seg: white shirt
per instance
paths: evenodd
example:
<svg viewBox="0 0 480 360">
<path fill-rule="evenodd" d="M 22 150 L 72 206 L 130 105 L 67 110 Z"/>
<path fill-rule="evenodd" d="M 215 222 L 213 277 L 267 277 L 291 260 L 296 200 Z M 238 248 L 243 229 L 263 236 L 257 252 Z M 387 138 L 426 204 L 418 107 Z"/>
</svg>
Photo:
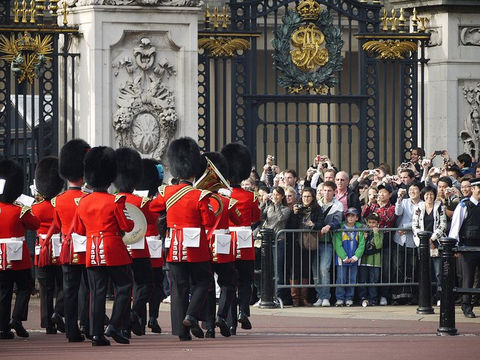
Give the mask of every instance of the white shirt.
<svg viewBox="0 0 480 360">
<path fill-rule="evenodd" d="M 467 215 L 467 208 L 464 204 L 463 202 L 460 202 L 455 209 L 454 213 L 452 217 L 451 228 L 450 227 L 449 237 L 457 240 L 457 244 L 458 244 L 459 238 L 459 232 L 462 225 Z M 479 201 L 473 197 L 473 195 L 468 199 L 476 206 L 478 205 Z"/>
<path fill-rule="evenodd" d="M 413 214 L 415 209 L 422 200 L 419 200 L 416 205 L 412 202 L 410 198 L 402 199 L 401 202 L 396 201 L 395 208 L 395 213 L 397 216 L 397 228 L 412 228 L 412 222 Z M 409 231 L 402 235 L 395 231 L 394 239 L 395 243 L 403 246 L 404 245 L 411 248 L 415 247 L 415 243 L 413 239 L 413 231 Z"/>
</svg>

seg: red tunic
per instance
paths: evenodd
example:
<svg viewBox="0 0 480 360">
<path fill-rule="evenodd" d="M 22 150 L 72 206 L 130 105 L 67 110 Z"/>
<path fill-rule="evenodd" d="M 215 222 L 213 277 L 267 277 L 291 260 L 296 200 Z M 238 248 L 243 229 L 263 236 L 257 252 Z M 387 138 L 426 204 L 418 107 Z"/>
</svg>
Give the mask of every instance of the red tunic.
<svg viewBox="0 0 480 360">
<path fill-rule="evenodd" d="M 79 203 L 74 219 L 73 231 L 78 234 L 87 236 L 87 245 L 86 247 L 88 255 L 86 265 L 87 267 L 100 266 L 116 266 L 131 264 L 131 258 L 123 241 L 121 231 L 128 232 L 132 230 L 134 226 L 133 221 L 126 218 L 124 213 L 126 196 L 115 196 L 105 192 L 94 192 L 83 197 Z"/>
<path fill-rule="evenodd" d="M 7 260 L 7 245 L 4 243 L 0 243 L 0 271 L 5 270 L 23 270 L 32 268 L 31 256 L 25 240 L 25 229 L 37 230 L 40 225 L 40 221 L 32 213 L 30 208 L 20 205 L 0 202 L 0 240 L 6 241 L 14 238 L 23 239 L 22 254 L 22 260 L 10 261 Z"/>
<path fill-rule="evenodd" d="M 213 261 L 219 263 L 227 263 L 235 261 L 235 254 L 232 240 L 230 243 L 230 250 L 229 254 L 218 254 L 215 247 L 216 234 L 229 234 L 229 227 L 231 223 L 236 224 L 237 227 L 242 223 L 241 214 L 236 205 L 237 201 L 218 194 L 215 194 L 210 197 L 210 203 L 215 213 L 218 212 L 219 203 L 213 198 L 216 197 L 222 201 L 223 207 L 217 227 L 210 239 L 210 245 L 213 256 Z"/>
<path fill-rule="evenodd" d="M 239 187 L 234 187 L 231 193 L 231 198 L 238 201 L 236 205 L 241 214 L 241 224 L 236 224 L 230 221 L 230 226 L 233 227 L 242 226 L 247 228 L 251 228 L 251 225 L 259 221 L 261 214 L 257 197 L 253 192 L 244 190 Z M 252 242 L 251 247 L 239 249 L 237 247 L 237 240 L 236 233 L 232 231 L 232 242 L 233 242 L 237 260 L 255 260 L 255 252 L 253 244 L 253 235 L 252 238 Z"/>
<path fill-rule="evenodd" d="M 196 189 L 190 185 L 184 184 L 165 186 L 160 186 L 159 191 L 159 195 L 150 203 L 150 210 L 155 213 L 159 213 L 166 209 L 167 203 L 169 204 L 182 192 L 186 193 L 181 197 L 167 209 L 167 225 L 171 232 L 171 243 L 167 258 L 167 262 L 204 262 L 212 259 L 208 241 L 206 237 L 205 228 L 213 226 L 216 218 L 214 213 L 209 208 L 209 192 Z M 184 235 L 183 233 L 185 228 L 190 228 L 199 229 L 199 247 L 188 247 L 184 246 Z"/>
<path fill-rule="evenodd" d="M 147 227 L 146 238 L 151 237 L 155 237 L 159 239 L 159 232 L 157 227 L 158 215 L 159 214 L 153 213 L 150 209 L 151 200 L 144 206 L 148 206 L 148 211 L 152 214 L 154 218 L 154 222 L 149 222 L 147 218 Z M 162 257 L 158 258 L 152 258 L 150 259 L 152 267 L 153 268 L 162 268 L 164 264 L 164 259 L 163 248 L 162 251 Z M 166 234 L 163 234 L 162 238 L 164 238 Z"/>
<path fill-rule="evenodd" d="M 40 255 L 35 254 L 35 265 L 42 267 L 49 265 L 60 265 L 59 257 L 53 257 L 52 245 L 52 239 L 46 237 L 53 220 L 54 208 L 50 201 L 43 200 L 39 202 L 32 205 L 32 212 L 40 221 L 40 226 L 37 231 L 38 244 L 40 247 Z"/>
<path fill-rule="evenodd" d="M 60 231 L 62 235 L 62 248 L 60 258 L 62 264 L 72 264 L 76 265 L 80 264 L 85 265 L 85 252 L 74 252 L 73 241 L 70 234 L 72 229 L 72 223 L 77 206 L 77 204 L 82 197 L 86 195 L 80 188 L 75 188 L 73 189 L 69 189 L 51 200 L 51 202 L 54 207 L 53 220 L 51 228 L 49 230 L 49 235 Z"/>
</svg>

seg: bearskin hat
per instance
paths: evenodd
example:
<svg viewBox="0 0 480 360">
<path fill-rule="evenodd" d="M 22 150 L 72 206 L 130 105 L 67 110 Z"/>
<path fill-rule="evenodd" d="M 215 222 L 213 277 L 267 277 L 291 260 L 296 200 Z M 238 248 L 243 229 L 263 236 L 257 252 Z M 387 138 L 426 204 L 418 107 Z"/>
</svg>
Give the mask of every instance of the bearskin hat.
<svg viewBox="0 0 480 360">
<path fill-rule="evenodd" d="M 84 177 L 84 159 L 86 154 L 90 149 L 90 145 L 81 139 L 74 139 L 67 142 L 62 148 L 60 152 L 59 161 L 59 170 L 60 176 L 66 180 L 73 181 L 78 181 Z"/>
<path fill-rule="evenodd" d="M 58 171 L 59 163 L 58 158 L 54 156 L 46 156 L 40 160 L 36 168 L 35 173 L 35 185 L 39 193 L 47 200 L 49 200 L 56 196 L 61 191 L 64 184 L 64 180 L 60 176 Z"/>
<path fill-rule="evenodd" d="M 99 146 L 91 149 L 85 157 L 85 179 L 88 185 L 94 189 L 107 188 L 116 179 L 117 171 L 116 156 L 115 152 L 111 147 Z"/>
<path fill-rule="evenodd" d="M 9 159 L 0 160 L 0 179 L 5 180 L 3 191 L 0 195 L 0 202 L 7 203 L 12 203 L 22 194 L 24 185 L 24 176 L 23 169 L 17 163 Z"/>
<path fill-rule="evenodd" d="M 208 152 L 201 155 L 202 160 L 201 161 L 201 170 L 197 177 L 196 176 L 197 180 L 204 172 L 206 168 L 207 164 L 206 158 L 207 158 L 214 164 L 218 171 L 222 174 L 225 179 L 228 179 L 229 171 L 229 166 L 227 161 L 223 154 L 219 152 Z"/>
<path fill-rule="evenodd" d="M 252 165 L 251 155 L 249 149 L 245 145 L 238 143 L 232 143 L 225 145 L 221 151 L 227 161 L 229 168 L 229 173 L 228 178 L 232 185 L 239 185 L 241 182 L 249 177 Z"/>
<path fill-rule="evenodd" d="M 156 194 L 158 187 L 162 184 L 163 180 L 163 169 L 162 165 L 157 160 L 151 159 L 142 159 L 143 169 L 142 177 L 136 186 L 136 190 L 149 190 L 149 196 L 153 196 Z M 162 174 L 159 173 L 159 167 L 162 167 Z"/>
<path fill-rule="evenodd" d="M 200 150 L 196 142 L 192 138 L 184 137 L 175 140 L 171 143 L 167 151 L 167 158 L 170 168 L 171 173 L 175 178 L 186 179 L 191 177 L 195 177 L 198 173 L 201 161 Z"/>
<path fill-rule="evenodd" d="M 142 160 L 139 152 L 131 148 L 123 147 L 115 150 L 116 161 L 117 165 L 117 175 L 114 184 L 118 191 L 130 193 L 136 188 L 137 183 L 141 180 L 143 168 Z"/>
</svg>

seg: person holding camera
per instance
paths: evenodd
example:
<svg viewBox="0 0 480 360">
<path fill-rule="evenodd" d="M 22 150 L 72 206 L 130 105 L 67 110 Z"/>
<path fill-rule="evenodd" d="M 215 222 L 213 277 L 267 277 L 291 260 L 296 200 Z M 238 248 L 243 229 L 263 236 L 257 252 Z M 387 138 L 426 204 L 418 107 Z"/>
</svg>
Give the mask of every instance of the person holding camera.
<svg viewBox="0 0 480 360">
<path fill-rule="evenodd" d="M 274 165 L 275 159 L 276 158 L 272 155 L 267 155 L 266 162 L 263 168 L 263 171 L 260 177 L 260 181 L 264 182 L 269 188 L 273 188 L 274 186 L 274 179 L 276 175 L 278 172 L 278 166 Z"/>
<path fill-rule="evenodd" d="M 363 205 L 361 213 L 361 217 L 362 219 L 366 219 L 371 213 L 375 213 L 375 212 L 379 207 L 377 200 L 378 200 L 378 190 L 375 186 L 370 186 L 366 192 L 367 193 L 365 205 Z"/>
<path fill-rule="evenodd" d="M 291 219 L 292 228 L 298 229 L 315 230 L 320 230 L 325 226 L 323 213 L 322 209 L 315 199 L 315 191 L 311 188 L 306 188 L 302 191 L 301 198 L 301 204 L 295 204 L 293 208 L 293 215 Z M 294 284 L 309 284 L 310 273 L 309 252 L 318 248 L 319 234 L 315 232 L 313 233 L 305 233 L 303 232 L 298 235 L 297 240 L 292 243 L 294 262 L 292 272 L 292 278 L 291 283 Z M 291 292 L 293 306 L 313 306 L 307 299 L 308 291 L 307 287 L 298 288 L 294 287 Z"/>
</svg>

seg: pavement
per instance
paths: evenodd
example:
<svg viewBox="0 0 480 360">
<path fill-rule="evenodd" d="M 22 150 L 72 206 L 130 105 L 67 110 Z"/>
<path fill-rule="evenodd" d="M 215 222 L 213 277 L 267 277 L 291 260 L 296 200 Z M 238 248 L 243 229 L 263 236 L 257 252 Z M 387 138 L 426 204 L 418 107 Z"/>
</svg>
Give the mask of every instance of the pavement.
<svg viewBox="0 0 480 360">
<path fill-rule="evenodd" d="M 111 347 L 93 348 L 89 342 L 79 343 L 68 343 L 63 334 L 46 335 L 40 324 L 38 298 L 32 298 L 29 310 L 29 319 L 24 324 L 31 336 L 26 339 L 0 340 L 0 359 L 50 359 L 60 356 L 67 356 L 68 360 L 85 359 L 92 356 L 96 359 L 156 359 L 171 358 L 180 360 L 187 359 L 291 359 L 295 360 L 323 358 L 334 359 L 375 359 L 388 356 L 388 360 L 395 359 L 478 359 L 478 347 L 480 339 L 480 318 L 466 319 L 457 306 L 456 319 L 457 336 L 437 336 L 436 332 L 439 322 L 439 307 L 434 307 L 435 315 L 416 315 L 416 306 L 355 307 L 304 308 L 263 309 L 251 307 L 252 330 L 238 329 L 237 335 L 226 339 L 217 332 L 216 339 L 197 339 L 187 342 L 180 342 L 176 336 L 171 336 L 169 304 L 162 304 L 159 319 L 163 334 L 153 334 L 147 331 L 147 335 L 139 337 L 133 336 L 130 345 L 121 345 L 113 342 Z M 107 302 L 108 313 L 113 302 Z"/>
</svg>

